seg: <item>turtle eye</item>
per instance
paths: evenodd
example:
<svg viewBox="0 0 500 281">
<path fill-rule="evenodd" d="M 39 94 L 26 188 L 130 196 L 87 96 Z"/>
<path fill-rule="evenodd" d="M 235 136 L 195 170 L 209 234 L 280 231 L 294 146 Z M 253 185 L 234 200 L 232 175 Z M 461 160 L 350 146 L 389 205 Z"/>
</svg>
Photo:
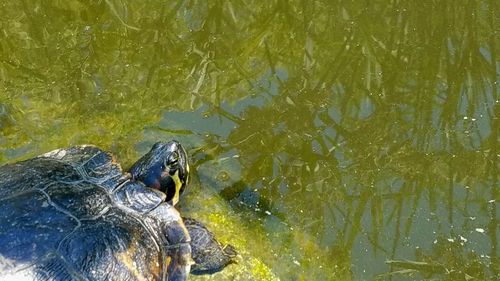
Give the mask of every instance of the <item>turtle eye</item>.
<svg viewBox="0 0 500 281">
<path fill-rule="evenodd" d="M 174 153 L 170 154 L 167 160 L 167 164 L 168 166 L 172 166 L 177 164 L 179 159 L 179 156 L 177 152 L 172 152 Z"/>
</svg>

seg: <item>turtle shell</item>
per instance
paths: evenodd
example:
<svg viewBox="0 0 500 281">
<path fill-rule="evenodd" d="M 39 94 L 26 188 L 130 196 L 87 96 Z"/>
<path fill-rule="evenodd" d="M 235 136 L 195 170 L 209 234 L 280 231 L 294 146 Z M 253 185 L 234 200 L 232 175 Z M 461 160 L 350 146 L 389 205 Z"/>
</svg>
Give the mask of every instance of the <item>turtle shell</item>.
<svg viewBox="0 0 500 281">
<path fill-rule="evenodd" d="M 111 155 L 93 146 L 79 146 L 56 150 L 32 159 L 0 167 L 0 280 L 185 280 L 189 272 L 191 260 L 190 238 L 179 214 L 171 205 L 164 202 L 165 194 L 147 187 L 123 174 L 120 166 Z"/>
</svg>

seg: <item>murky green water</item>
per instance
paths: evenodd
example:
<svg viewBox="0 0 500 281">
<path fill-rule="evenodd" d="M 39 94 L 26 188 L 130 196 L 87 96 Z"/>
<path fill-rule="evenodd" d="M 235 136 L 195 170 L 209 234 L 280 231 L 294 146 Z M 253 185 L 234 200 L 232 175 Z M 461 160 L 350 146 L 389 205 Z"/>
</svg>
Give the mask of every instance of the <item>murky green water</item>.
<svg viewBox="0 0 500 281">
<path fill-rule="evenodd" d="M 212 277 L 216 280 L 422 280 L 497 280 L 500 269 L 499 253 L 500 179 L 500 59 L 500 2 L 492 0 L 476 1 L 176 1 L 23 1 L 0 1 L 0 163 L 24 159 L 55 148 L 84 143 L 93 143 L 114 152 L 127 167 L 156 140 L 176 138 L 188 147 L 195 167 L 194 180 L 180 207 L 185 214 L 207 222 L 222 240 L 234 244 L 242 253 L 242 262 Z"/>
</svg>

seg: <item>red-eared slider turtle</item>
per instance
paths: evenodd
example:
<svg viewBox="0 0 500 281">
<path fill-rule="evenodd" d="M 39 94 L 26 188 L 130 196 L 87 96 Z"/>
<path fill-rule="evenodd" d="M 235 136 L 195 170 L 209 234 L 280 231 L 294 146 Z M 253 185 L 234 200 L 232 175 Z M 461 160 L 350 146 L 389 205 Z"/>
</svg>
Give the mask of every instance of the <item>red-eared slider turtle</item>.
<svg viewBox="0 0 500 281">
<path fill-rule="evenodd" d="M 186 219 L 189 223 L 185 225 L 177 210 L 172 206 L 177 202 L 187 183 L 189 175 L 189 168 L 185 151 L 177 141 L 155 143 L 151 150 L 134 164 L 128 173 L 123 173 L 119 165 L 110 154 L 94 146 L 80 146 L 56 150 L 28 160 L 0 167 L 0 280 L 186 280 L 194 260 L 198 263 L 193 266 L 197 273 L 213 272 L 221 269 L 230 262 L 236 253 L 231 247 L 223 247 L 203 225 L 191 219 Z M 191 239 L 188 230 L 194 234 Z"/>
</svg>

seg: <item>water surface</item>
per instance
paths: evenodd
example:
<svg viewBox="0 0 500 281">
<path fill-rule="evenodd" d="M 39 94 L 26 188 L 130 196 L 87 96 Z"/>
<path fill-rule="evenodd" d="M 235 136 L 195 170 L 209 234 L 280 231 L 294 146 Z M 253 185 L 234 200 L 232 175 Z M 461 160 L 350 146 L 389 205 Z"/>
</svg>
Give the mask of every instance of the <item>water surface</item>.
<svg viewBox="0 0 500 281">
<path fill-rule="evenodd" d="M 180 206 L 182 212 L 206 222 L 224 242 L 234 244 L 242 253 L 242 261 L 211 278 L 217 280 L 497 280 L 499 272 L 500 102 L 499 85 L 500 17 L 498 1 L 386 1 L 146 1 L 0 1 L 0 163 L 25 159 L 56 148 L 91 142 L 114 153 L 126 168 L 157 140 L 179 139 L 189 150 L 194 168 L 194 179 Z"/>
</svg>

